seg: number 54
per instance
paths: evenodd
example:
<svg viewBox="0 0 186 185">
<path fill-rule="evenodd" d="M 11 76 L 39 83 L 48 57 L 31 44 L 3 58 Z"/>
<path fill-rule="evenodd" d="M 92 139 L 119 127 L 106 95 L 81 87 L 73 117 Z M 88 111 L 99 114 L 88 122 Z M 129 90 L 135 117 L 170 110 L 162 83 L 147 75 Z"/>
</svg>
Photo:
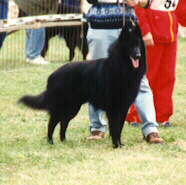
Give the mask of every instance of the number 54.
<svg viewBox="0 0 186 185">
<path fill-rule="evenodd" d="M 175 0 L 166 0 L 165 5 L 164 5 L 166 9 L 169 9 L 171 7 L 175 7 L 176 3 L 175 5 Z"/>
</svg>

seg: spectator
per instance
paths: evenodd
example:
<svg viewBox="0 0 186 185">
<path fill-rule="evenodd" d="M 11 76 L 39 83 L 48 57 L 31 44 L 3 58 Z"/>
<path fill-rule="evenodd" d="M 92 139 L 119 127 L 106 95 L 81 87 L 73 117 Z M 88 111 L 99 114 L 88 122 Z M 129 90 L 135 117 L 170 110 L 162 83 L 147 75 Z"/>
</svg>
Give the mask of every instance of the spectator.
<svg viewBox="0 0 186 185">
<path fill-rule="evenodd" d="M 51 14 L 55 14 L 57 13 L 58 5 L 59 0 L 14 0 L 17 5 L 18 5 L 20 9 L 28 15 L 32 16 L 41 15 Z"/>
<path fill-rule="evenodd" d="M 178 31 L 178 20 L 175 13 L 173 12 L 158 10 L 153 8 L 154 6 L 147 9 L 142 9 L 138 7 L 135 7 L 137 16 L 138 16 L 143 36 L 143 40 L 145 41 L 147 48 L 147 58 L 148 68 L 147 77 L 153 92 L 154 97 L 154 101 L 156 112 L 156 118 L 160 125 L 167 127 L 171 127 L 170 118 L 173 113 L 173 102 L 172 98 L 176 75 L 175 76 L 176 70 L 176 57 L 177 53 Z M 132 106 L 129 115 L 128 113 L 127 120 L 129 122 L 134 122 L 135 120 L 139 120 L 136 109 Z M 169 8 L 168 3 L 165 7 Z M 156 1 L 152 1 L 153 4 Z M 183 21 L 183 15 L 182 18 Z"/>
<path fill-rule="evenodd" d="M 8 17 L 8 0 L 0 0 L 0 19 L 7 19 Z M 0 35 L 0 50 L 2 46 L 2 45 L 7 33 L 5 32 L 1 32 Z"/>
<path fill-rule="evenodd" d="M 49 64 L 49 62 L 44 60 L 44 58 L 40 55 L 42 50 L 43 50 L 45 38 L 45 28 L 42 28 L 38 29 L 31 29 L 27 30 L 26 47 L 26 61 L 27 63 L 38 64 Z M 37 15 L 41 15 L 57 13 L 58 5 L 58 0 L 48 1 L 46 0 L 42 1 L 22 0 L 15 0 L 15 2 L 26 15 L 34 16 Z"/>
<path fill-rule="evenodd" d="M 92 18 L 91 20 L 88 13 L 87 20 L 91 23 L 88 32 L 87 37 L 90 53 L 91 58 L 95 60 L 99 58 L 107 57 L 108 53 L 107 52 L 108 48 L 118 37 L 120 33 L 123 23 L 123 13 L 118 4 L 118 0 L 88 0 L 88 2 L 93 4 L 93 8 L 96 8 L 96 5 L 99 8 L 103 7 L 106 9 L 110 8 L 110 11 L 108 10 L 103 12 L 95 11 L 95 13 L 92 13 Z M 159 137 L 157 129 L 158 125 L 155 118 L 155 112 L 153 100 L 152 93 L 147 80 L 145 76 L 144 76 L 141 83 L 139 92 L 137 97 L 135 101 L 143 122 L 142 129 L 143 134 L 147 142 L 154 143 L 163 143 L 164 141 Z M 107 124 L 104 118 L 104 114 L 102 110 L 95 111 L 91 105 L 89 105 L 89 111 L 90 119 L 91 123 L 92 123 L 90 127 L 91 135 L 87 140 L 98 140 L 104 138 L 104 134 L 107 130 Z M 126 12 L 125 16 L 126 24 L 132 18 L 134 22 L 138 23 L 137 22 L 137 18 L 134 11 L 132 7 L 136 5 L 147 8 L 150 2 L 151 1 L 145 0 L 140 1 L 136 0 L 125 0 L 129 4 L 126 8 Z M 107 17 L 109 21 L 112 21 L 112 23 L 107 24 L 107 22 L 103 22 Z M 109 14 L 104 13 L 108 12 L 112 11 L 112 15 L 108 18 Z M 98 13 L 103 13 L 103 16 L 98 15 Z M 131 17 L 130 14 L 130 9 L 131 11 Z"/>
</svg>

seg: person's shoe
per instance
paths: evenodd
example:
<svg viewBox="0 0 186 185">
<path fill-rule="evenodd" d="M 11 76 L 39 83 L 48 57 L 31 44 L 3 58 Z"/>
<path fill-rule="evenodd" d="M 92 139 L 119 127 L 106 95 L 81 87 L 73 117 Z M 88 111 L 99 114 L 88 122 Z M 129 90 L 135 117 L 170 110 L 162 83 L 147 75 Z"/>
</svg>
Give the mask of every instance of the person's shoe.
<svg viewBox="0 0 186 185">
<path fill-rule="evenodd" d="M 140 127 L 140 124 L 137 122 L 132 122 L 128 124 L 132 126 L 135 127 Z"/>
<path fill-rule="evenodd" d="M 26 58 L 26 63 L 30 63 L 31 58 L 30 60 L 30 58 Z"/>
<path fill-rule="evenodd" d="M 91 134 L 89 138 L 88 137 L 88 141 L 93 140 L 97 140 L 104 139 L 104 132 L 98 131 L 94 131 L 92 132 L 91 133 Z"/>
<path fill-rule="evenodd" d="M 45 65 L 49 64 L 51 62 L 46 61 L 42 56 L 40 56 L 34 59 L 30 59 L 30 63 L 32 64 Z"/>
<path fill-rule="evenodd" d="M 164 140 L 160 138 L 157 132 L 153 132 L 149 134 L 148 134 L 146 138 L 146 141 L 151 144 L 153 143 L 158 144 L 164 144 Z"/>
<path fill-rule="evenodd" d="M 172 127 L 172 126 L 169 121 L 167 121 L 159 123 L 161 127 L 162 126 L 167 127 Z"/>
</svg>

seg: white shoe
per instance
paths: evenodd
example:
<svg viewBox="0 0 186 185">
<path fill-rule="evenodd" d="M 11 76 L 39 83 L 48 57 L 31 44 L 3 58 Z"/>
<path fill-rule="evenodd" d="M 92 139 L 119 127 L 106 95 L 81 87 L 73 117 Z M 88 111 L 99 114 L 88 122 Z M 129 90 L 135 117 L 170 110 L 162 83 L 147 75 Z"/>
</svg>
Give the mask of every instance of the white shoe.
<svg viewBox="0 0 186 185">
<path fill-rule="evenodd" d="M 29 63 L 34 64 L 42 65 L 46 65 L 50 63 L 51 62 L 46 61 L 42 56 L 40 56 L 34 59 L 30 59 Z"/>
<path fill-rule="evenodd" d="M 30 60 L 30 58 L 26 58 L 26 63 L 30 63 L 31 58 Z"/>
</svg>

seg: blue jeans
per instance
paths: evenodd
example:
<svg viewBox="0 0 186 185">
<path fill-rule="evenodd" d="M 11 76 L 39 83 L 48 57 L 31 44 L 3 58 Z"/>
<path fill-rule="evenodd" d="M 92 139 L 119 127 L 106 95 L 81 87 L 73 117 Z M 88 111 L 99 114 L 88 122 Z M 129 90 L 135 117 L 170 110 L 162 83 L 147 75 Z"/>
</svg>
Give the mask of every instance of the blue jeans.
<svg viewBox="0 0 186 185">
<path fill-rule="evenodd" d="M 151 90 L 147 79 L 145 75 L 143 76 L 141 83 L 139 92 L 135 100 L 134 104 L 135 104 L 137 108 L 142 121 L 142 130 L 143 134 L 145 137 L 149 134 L 153 132 L 158 132 L 157 128 L 159 126 L 158 125 L 156 121 L 155 111 L 153 99 L 153 95 Z M 95 60 L 95 59 L 107 57 L 108 56 L 108 52 L 107 52 L 110 45 L 111 44 L 118 38 L 121 31 L 121 29 L 92 29 L 89 27 L 87 35 L 87 37 L 91 59 Z M 99 131 L 106 132 L 107 130 L 106 122 L 103 116 L 104 114 L 102 110 L 100 110 L 94 111 L 94 108 L 89 103 L 89 113 L 91 124 L 90 129 L 91 133 L 93 131 Z"/>
<path fill-rule="evenodd" d="M 8 3 L 6 2 L 0 2 L 0 19 L 7 19 L 8 15 Z M 5 32 L 1 32 L 0 35 L 0 50 L 2 46 L 2 45 L 7 33 Z"/>
<path fill-rule="evenodd" d="M 45 28 L 42 28 L 38 29 L 29 29 L 27 30 L 26 41 L 26 58 L 33 59 L 34 59 L 40 56 L 42 50 L 43 50 L 45 42 L 45 38 L 46 32 Z"/>
</svg>

